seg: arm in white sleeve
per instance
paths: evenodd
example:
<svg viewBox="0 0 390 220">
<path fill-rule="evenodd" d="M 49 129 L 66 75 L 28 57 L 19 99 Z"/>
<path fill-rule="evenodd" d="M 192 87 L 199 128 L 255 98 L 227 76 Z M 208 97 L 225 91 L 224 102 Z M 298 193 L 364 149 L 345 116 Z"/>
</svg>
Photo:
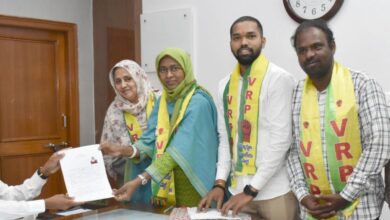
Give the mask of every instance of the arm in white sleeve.
<svg viewBox="0 0 390 220">
<path fill-rule="evenodd" d="M 31 178 L 27 179 L 20 185 L 14 186 L 10 186 L 0 181 L 0 209 L 2 213 L 14 214 L 27 215 L 40 213 L 45 211 L 45 204 L 43 200 L 27 201 L 36 197 L 40 194 L 42 187 L 47 182 L 40 177 L 35 173 Z"/>
<path fill-rule="evenodd" d="M 259 128 L 259 132 L 267 131 L 269 141 L 257 147 L 257 153 L 259 160 L 257 163 L 257 169 L 256 173 L 252 179 L 250 185 L 260 191 L 267 183 L 280 169 L 286 162 L 286 155 L 291 145 L 292 120 L 291 115 L 291 105 L 292 95 L 295 84 L 295 79 L 289 74 L 285 73 L 281 73 L 269 80 L 269 83 L 263 86 L 261 91 L 263 98 L 260 104 L 261 111 L 259 114 L 259 123 L 263 127 Z"/>
<path fill-rule="evenodd" d="M 45 204 L 44 200 L 23 201 L 18 201 L 0 200 L 0 215 L 1 217 L 1 213 L 12 215 L 25 216 L 38 214 L 44 212 L 45 212 Z"/>
<path fill-rule="evenodd" d="M 217 102 L 218 118 L 218 129 L 219 137 L 218 158 L 217 167 L 216 180 L 221 179 L 226 181 L 229 175 L 231 166 L 231 160 L 230 147 L 228 141 L 227 133 L 226 128 L 224 116 L 223 99 L 223 95 L 224 89 L 229 79 L 229 77 L 227 77 L 220 81 L 219 85 Z"/>
</svg>

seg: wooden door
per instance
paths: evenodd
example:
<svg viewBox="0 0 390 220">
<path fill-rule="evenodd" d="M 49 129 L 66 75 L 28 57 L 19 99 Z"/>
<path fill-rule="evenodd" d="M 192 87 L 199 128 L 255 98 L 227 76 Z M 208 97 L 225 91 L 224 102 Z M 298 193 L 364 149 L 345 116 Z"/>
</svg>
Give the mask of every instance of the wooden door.
<svg viewBox="0 0 390 220">
<path fill-rule="evenodd" d="M 22 183 L 24 179 L 30 177 L 47 159 L 54 152 L 47 145 L 65 143 L 71 146 L 79 146 L 78 99 L 78 84 L 76 66 L 76 55 L 75 32 L 76 28 L 74 24 L 0 16 L 0 160 L 0 177 L 3 182 L 12 185 L 16 185 Z M 61 171 L 55 175 L 51 176 L 40 197 L 47 197 L 54 194 L 65 192 Z"/>
</svg>

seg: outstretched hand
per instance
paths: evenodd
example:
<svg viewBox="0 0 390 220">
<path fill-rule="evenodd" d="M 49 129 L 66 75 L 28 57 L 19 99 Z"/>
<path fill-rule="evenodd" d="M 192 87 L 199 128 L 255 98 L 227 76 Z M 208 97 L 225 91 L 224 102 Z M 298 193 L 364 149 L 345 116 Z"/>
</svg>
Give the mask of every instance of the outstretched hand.
<svg viewBox="0 0 390 220">
<path fill-rule="evenodd" d="M 62 154 L 61 152 L 63 151 L 59 151 L 57 152 L 52 154 L 49 159 L 48 159 L 44 165 L 40 170 L 44 176 L 49 176 L 53 174 L 59 170 L 60 169 L 60 165 L 59 162 L 64 156 L 63 152 Z M 64 150 L 66 150 L 65 148 Z"/>
<path fill-rule="evenodd" d="M 117 201 L 125 201 L 130 200 L 132 195 L 141 184 L 141 182 L 139 178 L 137 178 L 133 180 L 128 182 L 121 187 L 120 189 L 116 190 L 114 189 L 113 193 Z"/>
<path fill-rule="evenodd" d="M 100 145 L 99 149 L 101 150 L 103 154 L 113 156 L 115 157 L 122 156 L 122 152 L 124 147 L 118 144 L 111 143 L 107 142 L 101 142 Z"/>
<path fill-rule="evenodd" d="M 84 204 L 84 202 L 78 202 L 74 201 L 74 198 L 68 196 L 63 194 L 58 194 L 44 200 L 46 209 L 54 209 L 65 210 L 78 205 Z"/>
</svg>

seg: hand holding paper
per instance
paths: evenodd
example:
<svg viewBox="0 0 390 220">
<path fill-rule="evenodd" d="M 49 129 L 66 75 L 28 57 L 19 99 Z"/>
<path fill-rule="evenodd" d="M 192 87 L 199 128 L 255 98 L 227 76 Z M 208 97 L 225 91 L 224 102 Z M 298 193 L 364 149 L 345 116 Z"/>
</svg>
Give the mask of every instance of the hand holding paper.
<svg viewBox="0 0 390 220">
<path fill-rule="evenodd" d="M 111 187 L 109 183 L 105 169 L 102 153 L 99 149 L 99 145 L 88 145 L 63 151 L 64 157 L 60 162 L 68 195 L 75 198 L 75 201 L 90 201 L 114 197 L 113 196 Z"/>
</svg>

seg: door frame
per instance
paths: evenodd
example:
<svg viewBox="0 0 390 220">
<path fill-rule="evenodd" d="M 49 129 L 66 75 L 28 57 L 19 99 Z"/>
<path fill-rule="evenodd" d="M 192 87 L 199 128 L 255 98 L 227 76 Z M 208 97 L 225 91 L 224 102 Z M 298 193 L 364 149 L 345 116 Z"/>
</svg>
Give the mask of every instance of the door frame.
<svg viewBox="0 0 390 220">
<path fill-rule="evenodd" d="M 67 118 L 68 142 L 70 146 L 78 147 L 80 145 L 79 110 L 79 97 L 78 74 L 77 37 L 77 25 L 72 23 L 61 22 L 44 20 L 0 15 L 0 25 L 5 26 L 27 28 L 56 31 L 63 32 L 66 37 L 65 41 L 66 52 L 65 56 L 66 72 L 66 110 L 68 114 Z"/>
</svg>

